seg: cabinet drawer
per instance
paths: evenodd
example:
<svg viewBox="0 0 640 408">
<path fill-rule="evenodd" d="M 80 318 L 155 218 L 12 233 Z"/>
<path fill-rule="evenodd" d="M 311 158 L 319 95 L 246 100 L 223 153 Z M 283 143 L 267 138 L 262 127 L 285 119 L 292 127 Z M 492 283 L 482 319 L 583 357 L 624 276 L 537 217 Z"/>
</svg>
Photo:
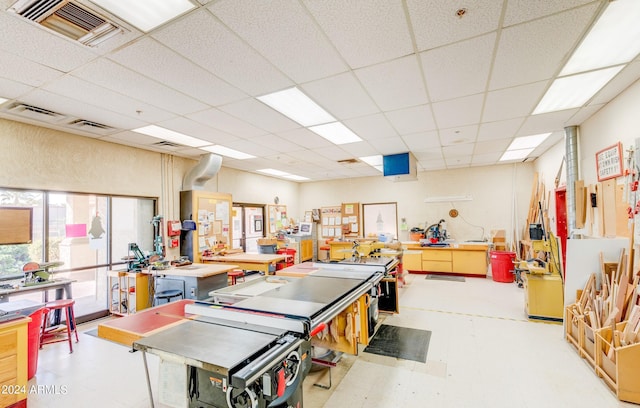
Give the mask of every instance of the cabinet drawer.
<svg viewBox="0 0 640 408">
<path fill-rule="evenodd" d="M 17 374 L 17 355 L 13 355 L 9 356 L 0 359 L 0 382 L 5 382 L 16 378 Z"/>
<path fill-rule="evenodd" d="M 14 354 L 17 346 L 18 338 L 18 334 L 17 330 L 12 330 L 0 334 L 0 358 L 2 358 Z"/>
<path fill-rule="evenodd" d="M 452 263 L 444 261 L 422 261 L 422 270 L 429 272 L 452 272 Z"/>
<path fill-rule="evenodd" d="M 422 260 L 425 261 L 429 260 L 430 261 L 448 261 L 450 262 L 452 258 L 450 250 L 442 250 L 437 249 L 433 250 L 423 250 L 422 256 Z"/>
</svg>

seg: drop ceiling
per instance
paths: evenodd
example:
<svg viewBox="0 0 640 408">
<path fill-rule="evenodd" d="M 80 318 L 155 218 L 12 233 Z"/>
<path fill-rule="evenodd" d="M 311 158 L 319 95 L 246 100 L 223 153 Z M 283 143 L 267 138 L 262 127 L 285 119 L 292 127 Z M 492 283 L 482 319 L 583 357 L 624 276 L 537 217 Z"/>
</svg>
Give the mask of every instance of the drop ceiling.
<svg viewBox="0 0 640 408">
<path fill-rule="evenodd" d="M 7 11 L 15 1 L 2 0 L 3 11 L 0 15 L 0 96 L 9 99 L 0 105 L 0 117 L 35 124 L 109 142 L 196 159 L 205 151 L 173 144 L 131 131 L 142 126 L 156 125 L 256 156 L 246 160 L 223 158 L 223 166 L 253 172 L 267 167 L 308 178 L 312 181 L 381 175 L 377 170 L 362 162 L 342 164 L 338 161 L 366 156 L 413 152 L 421 171 L 495 165 L 514 137 L 552 131 L 552 135 L 530 155 L 534 159 L 563 138 L 563 127 L 580 124 L 640 77 L 640 63 L 637 58 L 582 108 L 531 116 L 533 110 L 608 0 L 365 0 L 355 1 L 333 0 L 239 0 L 199 1 L 193 10 L 145 34 L 87 0 L 76 1 L 115 23 L 123 32 L 91 48 Z M 299 88 L 364 140 L 360 142 L 336 146 L 258 101 L 255 97 L 294 86 Z M 59 116 L 41 116 L 27 107 L 49 110 Z"/>
</svg>

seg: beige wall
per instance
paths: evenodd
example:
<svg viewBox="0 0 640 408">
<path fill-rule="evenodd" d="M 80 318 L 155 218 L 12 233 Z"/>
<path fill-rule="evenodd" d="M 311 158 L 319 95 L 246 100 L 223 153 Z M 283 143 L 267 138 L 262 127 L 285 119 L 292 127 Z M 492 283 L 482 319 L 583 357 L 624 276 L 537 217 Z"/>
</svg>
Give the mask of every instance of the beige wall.
<svg viewBox="0 0 640 408">
<path fill-rule="evenodd" d="M 516 226 L 521 229 L 526 220 L 530 197 L 533 168 L 532 164 L 524 164 L 466 168 L 441 171 L 419 172 L 417 181 L 393 182 L 386 180 L 383 176 L 309 183 L 302 183 L 300 193 L 300 205 L 303 210 L 307 209 L 338 205 L 343 202 L 377 203 L 384 202 L 398 202 L 398 223 L 401 218 L 406 218 L 409 228 L 436 223 L 441 219 L 445 219 L 449 233 L 458 240 L 473 240 L 489 238 L 492 229 L 505 229 L 510 238 Z M 473 196 L 471 201 L 435 203 L 425 203 L 424 198 L 432 197 L 468 196 Z M 449 217 L 448 212 L 455 207 L 461 215 L 456 218 Z M 409 231 L 399 231 L 399 238 L 406 241 L 409 237 Z"/>
<path fill-rule="evenodd" d="M 636 82 L 609 103 L 602 108 L 580 126 L 578 134 L 578 153 L 579 177 L 585 181 L 585 185 L 598 183 L 597 177 L 595 156 L 597 152 L 618 142 L 622 143 L 623 151 L 634 146 L 635 139 L 640 137 L 640 129 L 636 124 L 638 112 L 640 105 L 640 82 Z M 535 168 L 541 175 L 549 191 L 553 191 L 553 181 L 565 151 L 564 141 L 563 140 L 549 150 L 534 162 Z M 584 235 L 601 236 L 597 228 L 598 223 L 596 211 L 592 231 L 583 230 Z M 555 232 L 554 199 L 552 194 L 552 201 L 550 205 L 552 220 L 552 228 Z M 566 184 L 566 165 L 563 169 L 561 185 Z M 624 178 L 620 177 L 616 180 L 618 184 L 624 183 Z"/>
<path fill-rule="evenodd" d="M 448 231 L 458 239 L 480 239 L 488 237 L 492 229 L 506 229 L 509 235 L 517 225 L 520 229 L 525 221 L 530 196 L 533 165 L 519 164 L 420 173 L 417 181 L 393 183 L 385 180 L 382 176 L 321 182 L 297 183 L 222 167 L 219 173 L 205 185 L 205 190 L 231 193 L 235 202 L 271 204 L 277 195 L 281 204 L 287 205 L 289 217 L 300 220 L 306 210 L 348 202 L 374 203 L 379 202 L 398 202 L 398 218 L 406 218 L 409 228 L 436 222 L 443 217 L 448 223 Z M 6 120 L 0 120 L 0 158 L 2 165 L 0 176 L 0 186 L 80 192 L 159 197 L 159 212 L 167 219 L 179 219 L 179 194 L 184 174 L 195 165 L 196 161 L 143 150 Z M 429 196 L 455 196 L 471 195 L 474 200 L 451 203 L 425 204 L 424 199 Z M 453 220 L 448 215 L 449 209 L 456 207 L 461 215 Z M 400 232 L 399 239 L 408 239 L 408 232 Z M 514 202 L 517 207 L 516 217 L 513 212 Z"/>
</svg>

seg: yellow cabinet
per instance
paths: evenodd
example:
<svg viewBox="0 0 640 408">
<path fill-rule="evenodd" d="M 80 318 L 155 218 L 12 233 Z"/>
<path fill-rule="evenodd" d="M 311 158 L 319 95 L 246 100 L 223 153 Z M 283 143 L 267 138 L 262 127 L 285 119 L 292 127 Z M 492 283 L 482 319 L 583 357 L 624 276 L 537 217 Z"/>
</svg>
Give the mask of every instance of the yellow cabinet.
<svg viewBox="0 0 640 408">
<path fill-rule="evenodd" d="M 524 286 L 525 300 L 525 310 L 527 315 L 530 319 L 534 319 L 556 321 L 562 321 L 564 308 L 563 289 L 562 280 L 559 275 L 542 275 L 522 274 Z"/>
<path fill-rule="evenodd" d="M 422 271 L 422 251 L 416 250 L 404 250 L 402 258 L 403 269 L 409 271 Z"/>
<path fill-rule="evenodd" d="M 5 407 L 26 399 L 28 391 L 27 379 L 28 373 L 28 325 L 30 318 L 26 317 L 10 321 L 0 324 L 0 387 L 2 391 L 0 394 L 0 406 Z"/>
<path fill-rule="evenodd" d="M 147 274 L 123 271 L 107 271 L 109 294 L 108 298 L 109 304 L 109 309 L 112 314 L 121 315 L 126 315 L 133 314 L 140 310 L 150 307 L 151 303 L 149 293 L 150 278 Z"/>
<path fill-rule="evenodd" d="M 452 271 L 468 274 L 479 275 L 486 275 L 488 264 L 486 251 L 469 251 L 463 250 L 461 251 L 452 251 Z"/>
<path fill-rule="evenodd" d="M 310 238 L 305 240 L 301 240 L 300 243 L 300 262 L 302 262 L 313 259 L 313 242 Z"/>
</svg>

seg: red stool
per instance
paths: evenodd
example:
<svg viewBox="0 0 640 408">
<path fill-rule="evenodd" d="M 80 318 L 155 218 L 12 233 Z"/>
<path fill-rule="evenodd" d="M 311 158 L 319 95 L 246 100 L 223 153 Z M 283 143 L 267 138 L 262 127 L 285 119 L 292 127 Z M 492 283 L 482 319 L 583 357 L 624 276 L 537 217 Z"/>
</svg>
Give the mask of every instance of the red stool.
<svg viewBox="0 0 640 408">
<path fill-rule="evenodd" d="M 48 344 L 65 341 L 69 341 L 70 353 L 73 353 L 72 340 L 72 332 L 75 332 L 76 344 L 79 340 L 73 307 L 76 301 L 72 299 L 61 299 L 55 301 L 46 303 L 44 311 L 44 321 L 40 338 L 40 348 L 41 350 L 43 345 Z M 47 327 L 48 321 L 49 313 L 56 310 L 64 310 L 66 314 L 66 336 L 62 336 L 65 332 L 64 328 L 58 327 Z"/>
<path fill-rule="evenodd" d="M 235 285 L 237 283 L 237 279 L 242 278 L 242 281 L 245 282 L 245 275 L 243 270 L 232 270 L 227 273 L 227 277 L 231 278 L 231 285 Z"/>
</svg>

